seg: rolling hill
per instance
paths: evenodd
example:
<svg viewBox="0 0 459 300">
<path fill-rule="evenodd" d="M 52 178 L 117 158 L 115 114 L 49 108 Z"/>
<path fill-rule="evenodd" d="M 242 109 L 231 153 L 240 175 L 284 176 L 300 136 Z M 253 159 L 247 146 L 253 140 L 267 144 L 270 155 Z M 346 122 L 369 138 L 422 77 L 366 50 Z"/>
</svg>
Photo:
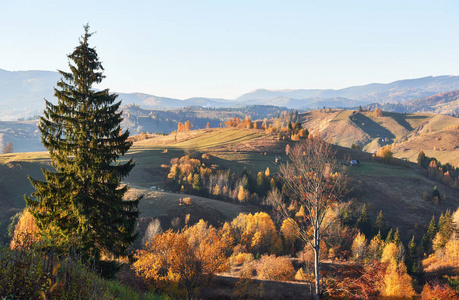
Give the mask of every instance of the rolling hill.
<svg viewBox="0 0 459 300">
<path fill-rule="evenodd" d="M 287 142 L 279 139 L 274 135 L 268 135 L 259 130 L 225 128 L 197 130 L 167 136 L 155 135 L 145 140 L 135 143 L 123 160 L 133 158 L 137 164 L 125 182 L 131 186 L 130 195 L 146 194 L 140 205 L 143 223 L 156 217 L 167 227 L 171 219 L 190 214 L 192 221 L 203 217 L 215 224 L 231 219 L 240 212 L 254 211 L 255 207 L 192 196 L 192 206 L 180 206 L 180 199 L 187 195 L 151 190 L 150 186 L 163 187 L 164 173 L 160 165 L 167 164 L 173 158 L 188 154 L 200 156 L 201 152 L 211 155 L 207 165 L 216 164 L 222 168 L 237 172 L 247 170 L 255 174 L 269 167 L 272 175 L 277 173 L 279 165 L 274 162 L 275 157 L 280 157 L 282 162 L 287 160 L 284 150 Z M 433 214 L 438 216 L 447 209 L 456 209 L 459 204 L 459 192 L 422 175 L 414 164 L 390 165 L 373 161 L 370 153 L 335 146 L 337 157 L 345 162 L 350 158 L 360 160 L 360 167 L 350 167 L 350 175 L 353 179 L 354 190 L 350 196 L 368 204 L 373 220 L 381 209 L 387 221 L 393 226 L 398 226 L 404 233 L 417 226 L 419 230 L 424 227 Z M 40 167 L 50 168 L 50 164 L 47 152 L 32 153 L 8 154 L 0 155 L 0 210 L 2 218 L 7 218 L 24 208 L 23 194 L 30 194 L 32 189 L 26 175 L 41 178 Z M 435 185 L 445 197 L 437 206 L 422 199 L 422 193 L 431 191 Z"/>
<path fill-rule="evenodd" d="M 406 158 L 415 162 L 420 149 L 431 150 L 436 145 L 436 151 L 427 153 L 444 163 L 448 162 L 459 167 L 459 150 L 457 146 L 456 131 L 455 127 L 459 125 L 459 118 L 443 115 L 427 113 L 403 114 L 386 112 L 380 117 L 375 116 L 372 111 L 330 110 L 315 110 L 300 115 L 304 127 L 314 134 L 320 133 L 326 141 L 344 147 L 350 147 L 354 144 L 361 146 L 363 150 L 372 153 L 376 152 L 381 146 L 393 144 L 395 157 Z M 434 140 L 444 140 L 440 143 L 432 144 Z"/>
</svg>

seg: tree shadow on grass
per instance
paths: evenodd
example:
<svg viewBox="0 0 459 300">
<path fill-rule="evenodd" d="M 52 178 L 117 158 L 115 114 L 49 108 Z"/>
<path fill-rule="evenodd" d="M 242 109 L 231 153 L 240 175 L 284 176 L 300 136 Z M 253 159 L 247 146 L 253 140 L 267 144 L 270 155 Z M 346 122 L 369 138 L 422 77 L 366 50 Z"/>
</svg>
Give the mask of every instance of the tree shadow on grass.
<svg viewBox="0 0 459 300">
<path fill-rule="evenodd" d="M 350 115 L 351 122 L 352 120 L 355 124 L 357 126 L 370 136 L 374 138 L 376 137 L 383 138 L 387 138 L 391 139 L 391 140 L 395 138 L 394 134 L 387 129 L 382 126 L 371 119 L 362 114 L 358 113 L 351 116 Z"/>
</svg>

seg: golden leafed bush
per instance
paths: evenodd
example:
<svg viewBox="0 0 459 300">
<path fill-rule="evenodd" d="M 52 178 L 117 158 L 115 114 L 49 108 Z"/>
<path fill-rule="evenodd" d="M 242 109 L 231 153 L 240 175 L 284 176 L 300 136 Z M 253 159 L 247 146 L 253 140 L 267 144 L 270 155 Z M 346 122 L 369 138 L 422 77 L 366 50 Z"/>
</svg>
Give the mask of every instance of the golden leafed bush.
<svg viewBox="0 0 459 300">
<path fill-rule="evenodd" d="M 169 294 L 179 298 L 194 298 L 199 287 L 216 272 L 225 271 L 228 269 L 225 253 L 227 246 L 220 238 L 217 230 L 202 220 L 196 224 L 181 232 L 174 232 L 170 230 L 158 235 L 154 236 L 151 241 L 147 244 L 146 250 L 139 250 L 135 256 L 137 260 L 132 266 L 138 275 L 144 278 L 147 283 Z"/>
<path fill-rule="evenodd" d="M 387 146 L 380 147 L 376 153 L 376 156 L 381 158 L 385 160 L 389 160 L 392 159 L 393 155 L 393 153 L 390 145 L 385 145 Z"/>
<path fill-rule="evenodd" d="M 381 109 L 380 108 L 376 108 L 373 113 L 374 116 L 377 117 L 382 117 L 383 115 L 383 113 Z"/>
<path fill-rule="evenodd" d="M 10 248 L 13 249 L 19 249 L 24 247 L 27 248 L 31 246 L 31 245 L 39 240 L 38 233 L 39 231 L 34 218 L 28 209 L 24 209 L 15 228 L 12 240 L 11 239 Z"/>
<path fill-rule="evenodd" d="M 182 200 L 183 204 L 188 205 L 188 206 L 192 204 L 191 198 L 189 197 L 184 197 Z"/>
<path fill-rule="evenodd" d="M 296 273 L 294 277 L 295 280 L 298 281 L 312 281 L 314 277 L 313 273 L 308 276 L 304 271 L 303 268 L 300 268 Z"/>
<path fill-rule="evenodd" d="M 284 257 L 277 257 L 274 255 L 263 255 L 259 261 L 257 261 L 255 268 L 256 268 L 257 274 L 261 279 L 273 280 L 284 281 L 293 280 L 295 275 L 295 271 L 291 262 L 288 258 Z"/>
<path fill-rule="evenodd" d="M 459 300 L 459 293 L 455 291 L 448 286 L 439 284 L 432 284 L 426 283 L 423 287 L 421 295 L 421 300 L 442 299 L 455 300 Z"/>
<path fill-rule="evenodd" d="M 228 261 L 230 266 L 234 267 L 237 266 L 244 264 L 246 262 L 250 262 L 254 260 L 254 258 L 252 254 L 251 253 L 247 253 L 239 252 L 241 253 L 234 254 L 229 257 Z"/>
</svg>

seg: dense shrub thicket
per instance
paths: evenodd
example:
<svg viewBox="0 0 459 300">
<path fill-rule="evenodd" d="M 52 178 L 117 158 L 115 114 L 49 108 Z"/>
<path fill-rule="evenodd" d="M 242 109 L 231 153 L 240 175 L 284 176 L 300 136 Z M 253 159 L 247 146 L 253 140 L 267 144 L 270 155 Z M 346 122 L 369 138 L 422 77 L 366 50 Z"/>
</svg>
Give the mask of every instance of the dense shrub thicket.
<svg viewBox="0 0 459 300">
<path fill-rule="evenodd" d="M 161 299 L 160 297 L 150 293 L 143 295 L 137 291 L 118 282 L 106 280 L 102 278 L 77 259 L 68 258 L 60 259 L 52 254 L 37 249 L 33 247 L 13 250 L 4 246 L 0 248 L 0 299 L 7 299 L 125 299 Z"/>
</svg>

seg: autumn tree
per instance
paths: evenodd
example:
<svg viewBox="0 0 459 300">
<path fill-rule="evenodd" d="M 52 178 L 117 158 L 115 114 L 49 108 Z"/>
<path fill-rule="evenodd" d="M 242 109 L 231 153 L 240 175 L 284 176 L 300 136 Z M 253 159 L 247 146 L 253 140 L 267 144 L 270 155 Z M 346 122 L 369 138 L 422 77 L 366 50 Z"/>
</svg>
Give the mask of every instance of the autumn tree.
<svg viewBox="0 0 459 300">
<path fill-rule="evenodd" d="M 364 234 L 360 233 L 358 233 L 353 242 L 352 247 L 352 251 L 353 255 L 356 260 L 362 260 L 365 254 L 366 250 L 367 242 Z"/>
<path fill-rule="evenodd" d="M 376 156 L 381 158 L 385 161 L 388 161 L 392 159 L 393 155 L 393 153 L 390 145 L 385 145 L 387 146 L 380 147 L 376 153 Z"/>
<path fill-rule="evenodd" d="M 13 144 L 10 140 L 10 142 L 7 142 L 3 148 L 2 152 L 5 154 L 9 153 L 13 153 L 14 149 L 13 151 Z"/>
<path fill-rule="evenodd" d="M 10 249 L 18 249 L 27 248 L 31 246 L 31 245 L 39 240 L 38 229 L 35 220 L 27 208 L 22 212 L 16 225 L 14 230 L 13 237 L 10 243 Z"/>
<path fill-rule="evenodd" d="M 379 108 L 375 108 L 374 112 L 373 113 L 374 116 L 377 117 L 382 117 L 383 115 L 383 113 L 381 109 Z"/>
<path fill-rule="evenodd" d="M 177 132 L 183 132 L 184 130 L 184 125 L 183 123 L 179 121 L 177 125 Z"/>
<path fill-rule="evenodd" d="M 156 235 L 148 242 L 145 250 L 141 250 L 137 252 L 136 256 L 137 261 L 133 264 L 134 270 L 150 284 L 157 288 L 173 295 L 178 298 L 196 299 L 199 287 L 203 283 L 217 272 L 227 270 L 225 251 L 228 246 L 215 228 L 200 220 L 197 224 L 180 232 L 174 232 L 170 230 L 164 233 Z"/>
<path fill-rule="evenodd" d="M 55 171 L 42 169 L 45 181 L 29 178 L 35 190 L 31 197 L 26 197 L 27 206 L 35 219 L 41 236 L 45 236 L 50 242 L 48 246 L 63 254 L 71 250 L 78 252 L 84 260 L 95 262 L 102 267 L 113 267 L 115 263 L 101 261 L 102 255 L 115 258 L 126 255 L 128 249 L 136 238 L 135 226 L 138 215 L 138 200 L 125 202 L 123 198 L 128 189 L 127 185 L 121 186 L 120 181 L 127 176 L 134 166 L 132 159 L 124 163 L 117 163 L 117 159 L 128 151 L 133 142 L 128 141 L 129 131 L 120 134 L 121 130 L 122 113 L 119 109 L 122 102 L 115 102 L 118 95 L 109 93 L 109 89 L 97 90 L 92 86 L 100 83 L 104 78 L 102 65 L 94 48 L 89 47 L 88 40 L 92 35 L 87 24 L 80 43 L 68 57 L 71 72 L 58 71 L 62 76 L 55 89 L 56 106 L 47 100 L 44 116 L 40 118 L 39 128 L 44 146 L 48 149 Z"/>
<path fill-rule="evenodd" d="M 185 126 L 185 132 L 186 132 L 190 131 L 191 127 L 191 124 L 189 120 L 188 119 L 185 123 L 184 128 Z"/>
<path fill-rule="evenodd" d="M 296 212 L 289 209 L 294 200 L 297 204 L 297 209 L 303 208 L 305 212 L 302 216 L 296 217 L 297 223 L 292 225 L 297 227 L 296 230 L 298 237 L 308 244 L 314 253 L 315 296 L 318 298 L 320 294 L 320 280 L 319 276 L 320 260 L 319 256 L 320 252 L 320 246 L 324 233 L 331 222 L 324 217 L 331 208 L 334 202 L 338 200 L 345 192 L 347 184 L 347 177 L 345 174 L 345 169 L 339 165 L 334 156 L 331 146 L 320 138 L 313 138 L 305 140 L 294 147 L 290 152 L 290 162 L 281 166 L 280 171 L 281 175 L 284 179 L 286 197 L 273 197 L 275 207 L 279 212 L 283 219 L 295 217 Z"/>
<path fill-rule="evenodd" d="M 273 221 L 269 215 L 263 212 L 252 214 L 239 214 L 231 223 L 231 231 L 236 243 L 239 243 L 249 251 L 255 254 L 258 253 L 267 253 L 274 254 L 280 252 L 282 248 L 282 241 L 279 236 Z"/>
<path fill-rule="evenodd" d="M 404 250 L 402 245 L 392 242 L 390 242 L 385 245 L 380 262 L 388 264 L 386 270 L 383 280 L 381 291 L 382 296 L 391 297 L 410 298 L 417 295 L 412 286 L 412 278 L 408 275 L 404 261 Z"/>
<path fill-rule="evenodd" d="M 384 278 L 384 282 L 382 292 L 382 296 L 389 297 L 405 298 L 410 299 L 414 296 L 418 296 L 417 295 L 412 286 L 412 281 L 411 277 L 407 273 L 406 267 L 402 261 L 397 263 L 396 259 L 392 258 L 389 262 Z"/>
</svg>

